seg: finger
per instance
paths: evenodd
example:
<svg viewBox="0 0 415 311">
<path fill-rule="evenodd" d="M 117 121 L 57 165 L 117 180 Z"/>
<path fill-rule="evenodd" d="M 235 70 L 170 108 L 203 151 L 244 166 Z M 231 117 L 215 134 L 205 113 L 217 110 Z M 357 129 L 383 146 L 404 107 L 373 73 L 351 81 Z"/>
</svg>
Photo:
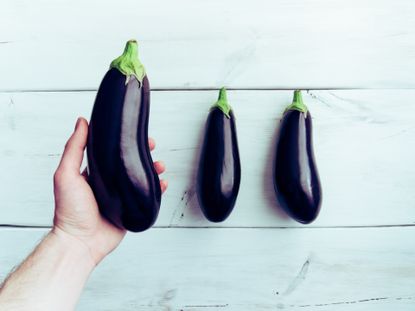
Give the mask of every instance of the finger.
<svg viewBox="0 0 415 311">
<path fill-rule="evenodd" d="M 154 149 L 156 145 L 155 141 L 154 139 L 150 137 L 148 140 L 150 151 L 154 150 Z"/>
<path fill-rule="evenodd" d="M 87 121 L 83 118 L 78 118 L 75 128 L 74 132 L 66 143 L 65 147 L 59 166 L 59 168 L 71 171 L 75 173 L 79 174 L 80 167 L 82 163 L 84 152 L 85 147 L 87 142 L 88 126 Z"/>
<path fill-rule="evenodd" d="M 154 167 L 157 173 L 158 174 L 162 174 L 165 170 L 165 166 L 163 162 L 161 161 L 158 161 L 154 162 Z"/>
<path fill-rule="evenodd" d="M 166 180 L 162 180 L 164 179 L 160 180 L 160 186 L 163 194 L 165 192 L 168 186 L 168 181 Z"/>
</svg>

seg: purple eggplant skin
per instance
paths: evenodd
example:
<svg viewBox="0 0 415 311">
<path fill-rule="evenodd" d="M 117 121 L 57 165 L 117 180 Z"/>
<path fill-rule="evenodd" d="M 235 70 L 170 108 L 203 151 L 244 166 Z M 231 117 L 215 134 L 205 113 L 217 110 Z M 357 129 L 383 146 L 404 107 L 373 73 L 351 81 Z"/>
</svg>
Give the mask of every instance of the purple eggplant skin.
<svg viewBox="0 0 415 311">
<path fill-rule="evenodd" d="M 312 135 L 312 120 L 311 115 L 307 108 L 304 112 L 294 108 L 288 107 L 282 118 L 279 133 L 279 137 L 276 147 L 273 179 L 275 192 L 280 205 L 285 212 L 297 221 L 304 224 L 308 224 L 315 220 L 319 213 L 321 207 L 322 195 L 321 185 L 314 154 Z M 301 94 L 296 90 L 295 101 L 297 97 L 302 102 Z"/>
<path fill-rule="evenodd" d="M 213 106 L 210 111 L 206 122 L 205 133 L 200 155 L 200 160 L 198 169 L 196 190 L 201 210 L 207 219 L 212 222 L 220 222 L 225 220 L 233 210 L 239 190 L 241 175 L 241 168 L 238 145 L 235 118 L 232 110 L 227 111 L 227 115 L 218 107 Z M 227 98 L 223 87 L 220 96 Z"/>
<path fill-rule="evenodd" d="M 104 77 L 97 94 L 89 126 L 87 149 L 89 183 L 93 191 L 102 215 L 117 227 L 136 232 L 144 231 L 153 225 L 158 216 L 161 200 L 161 190 L 158 175 L 154 167 L 149 148 L 148 137 L 148 127 L 150 107 L 150 87 L 146 74 L 141 84 L 133 74 L 127 80 L 125 75 L 115 68 L 111 68 Z"/>
</svg>

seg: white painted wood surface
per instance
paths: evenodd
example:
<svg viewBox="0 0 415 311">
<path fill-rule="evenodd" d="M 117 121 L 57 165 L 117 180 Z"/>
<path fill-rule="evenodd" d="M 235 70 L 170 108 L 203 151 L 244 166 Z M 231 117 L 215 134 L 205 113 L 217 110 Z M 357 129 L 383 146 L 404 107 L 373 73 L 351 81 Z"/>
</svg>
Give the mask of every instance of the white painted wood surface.
<svg viewBox="0 0 415 311">
<path fill-rule="evenodd" d="M 311 226 L 361 226 L 413 224 L 415 220 L 415 167 L 410 165 L 415 157 L 415 127 L 413 120 L 415 108 L 410 99 L 415 97 L 415 91 L 313 91 L 303 96 L 313 116 L 315 152 L 323 186 L 323 204 L 320 216 Z M 167 171 L 164 177 L 170 181 L 169 189 L 164 196 L 160 215 L 156 226 L 216 226 L 247 227 L 282 227 L 303 226 L 288 218 L 277 206 L 272 183 L 272 173 L 273 149 L 281 114 L 292 98 L 292 91 L 230 91 L 228 96 L 236 115 L 242 166 L 242 179 L 240 193 L 235 209 L 227 221 L 219 224 L 209 223 L 201 214 L 194 191 L 195 174 L 198 162 L 199 150 L 208 109 L 218 96 L 216 91 L 193 92 L 153 92 L 150 128 L 150 135 L 156 139 L 158 145 L 153 158 L 165 160 Z M 1 94 L 0 99 L 1 131 L 0 142 L 0 195 L 3 207 L 0 211 L 0 219 L 3 224 L 38 225 L 51 225 L 53 206 L 52 176 L 57 165 L 64 145 L 72 130 L 77 116 L 82 115 L 89 119 L 95 92 L 67 93 L 35 93 Z"/>
<path fill-rule="evenodd" d="M 415 86 L 415 33 L 414 4 L 412 0 L 279 0 L 260 0 L 256 1 L 222 0 L 206 1 L 200 0 L 150 1 L 136 0 L 108 1 L 2 0 L 0 26 L 0 90 L 55 89 L 75 89 L 96 88 L 110 61 L 120 53 L 126 40 L 134 37 L 141 42 L 140 53 L 155 88 L 207 88 L 225 86 L 236 88 L 342 88 L 349 87 L 406 88 Z"/>
<path fill-rule="evenodd" d="M 30 251 L 46 231 L 32 226 L 50 226 L 53 212 L 52 176 L 77 116 L 89 118 L 96 90 L 110 61 L 121 52 L 125 41 L 131 38 L 139 39 L 141 58 L 147 69 L 153 89 L 150 133 L 158 142 L 153 158 L 164 160 L 168 167 L 164 177 L 170 181 L 155 228 L 140 234 L 129 234 L 121 246 L 98 267 L 87 286 L 80 302 L 79 310 L 314 310 L 415 310 L 415 166 L 415 126 L 413 121 L 415 89 L 415 3 L 410 0 L 297 0 L 219 1 L 185 0 L 163 1 L 1 0 L 0 8 L 0 279 Z M 271 180 L 273 146 L 281 113 L 290 101 L 293 88 L 313 89 L 304 96 L 313 116 L 315 149 L 323 187 L 323 205 L 319 218 L 310 226 L 298 225 L 276 207 Z M 229 91 L 229 98 L 236 114 L 242 164 L 242 182 L 236 208 L 226 222 L 217 225 L 207 222 L 199 210 L 194 192 L 194 177 L 207 109 L 216 100 L 217 88 L 224 85 L 237 90 Z"/>
<path fill-rule="evenodd" d="M 396 228 L 352 229 L 202 229 L 153 229 L 141 234 L 129 234 L 118 249 L 101 263 L 93 274 L 81 299 L 78 310 L 194 310 L 345 310 L 413 310 L 415 295 L 415 253 L 413 239 L 415 228 L 411 227 Z M 7 272 L 29 252 L 45 231 L 41 230 L 3 229 L 0 233 L 0 277 L 5 276 Z"/>
</svg>

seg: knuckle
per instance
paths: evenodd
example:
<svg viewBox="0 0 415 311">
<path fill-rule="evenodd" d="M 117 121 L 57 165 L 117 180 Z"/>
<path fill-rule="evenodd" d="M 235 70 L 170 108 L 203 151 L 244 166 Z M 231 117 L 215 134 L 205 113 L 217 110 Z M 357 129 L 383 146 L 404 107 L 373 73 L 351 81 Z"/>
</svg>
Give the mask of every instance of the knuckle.
<svg viewBox="0 0 415 311">
<path fill-rule="evenodd" d="M 66 174 L 64 169 L 60 168 L 58 168 L 54 174 L 53 179 L 55 184 L 60 184 L 66 178 Z"/>
<path fill-rule="evenodd" d="M 71 147 L 71 143 L 72 145 L 71 140 L 68 140 L 65 144 L 64 146 L 64 150 L 70 149 Z"/>
<path fill-rule="evenodd" d="M 57 169 L 54 174 L 53 176 L 53 180 L 55 184 L 59 183 L 60 182 L 62 173 L 61 173 L 60 169 Z"/>
</svg>

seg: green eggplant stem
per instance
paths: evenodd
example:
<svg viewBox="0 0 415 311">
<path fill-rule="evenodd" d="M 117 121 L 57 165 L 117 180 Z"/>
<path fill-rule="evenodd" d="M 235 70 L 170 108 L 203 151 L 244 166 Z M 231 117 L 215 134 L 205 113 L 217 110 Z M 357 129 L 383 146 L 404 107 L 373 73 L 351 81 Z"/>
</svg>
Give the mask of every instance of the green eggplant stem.
<svg viewBox="0 0 415 311">
<path fill-rule="evenodd" d="M 304 103 L 302 97 L 301 90 L 295 90 L 292 104 L 291 104 L 285 109 L 284 113 L 290 110 L 297 110 L 306 114 L 307 114 L 308 109 L 306 105 Z"/>
<path fill-rule="evenodd" d="M 127 77 L 126 80 L 128 82 L 130 76 L 135 76 L 140 83 L 141 83 L 146 73 L 144 67 L 140 61 L 138 57 L 138 44 L 136 40 L 128 40 L 125 46 L 124 52 L 118 57 L 111 62 L 110 68 L 116 68 Z"/>
<path fill-rule="evenodd" d="M 230 118 L 230 114 L 231 107 L 228 102 L 227 97 L 226 91 L 225 87 L 222 87 L 220 90 L 218 99 L 214 105 L 211 107 L 213 108 L 217 107 L 218 108 L 224 113 L 227 118 Z"/>
</svg>

